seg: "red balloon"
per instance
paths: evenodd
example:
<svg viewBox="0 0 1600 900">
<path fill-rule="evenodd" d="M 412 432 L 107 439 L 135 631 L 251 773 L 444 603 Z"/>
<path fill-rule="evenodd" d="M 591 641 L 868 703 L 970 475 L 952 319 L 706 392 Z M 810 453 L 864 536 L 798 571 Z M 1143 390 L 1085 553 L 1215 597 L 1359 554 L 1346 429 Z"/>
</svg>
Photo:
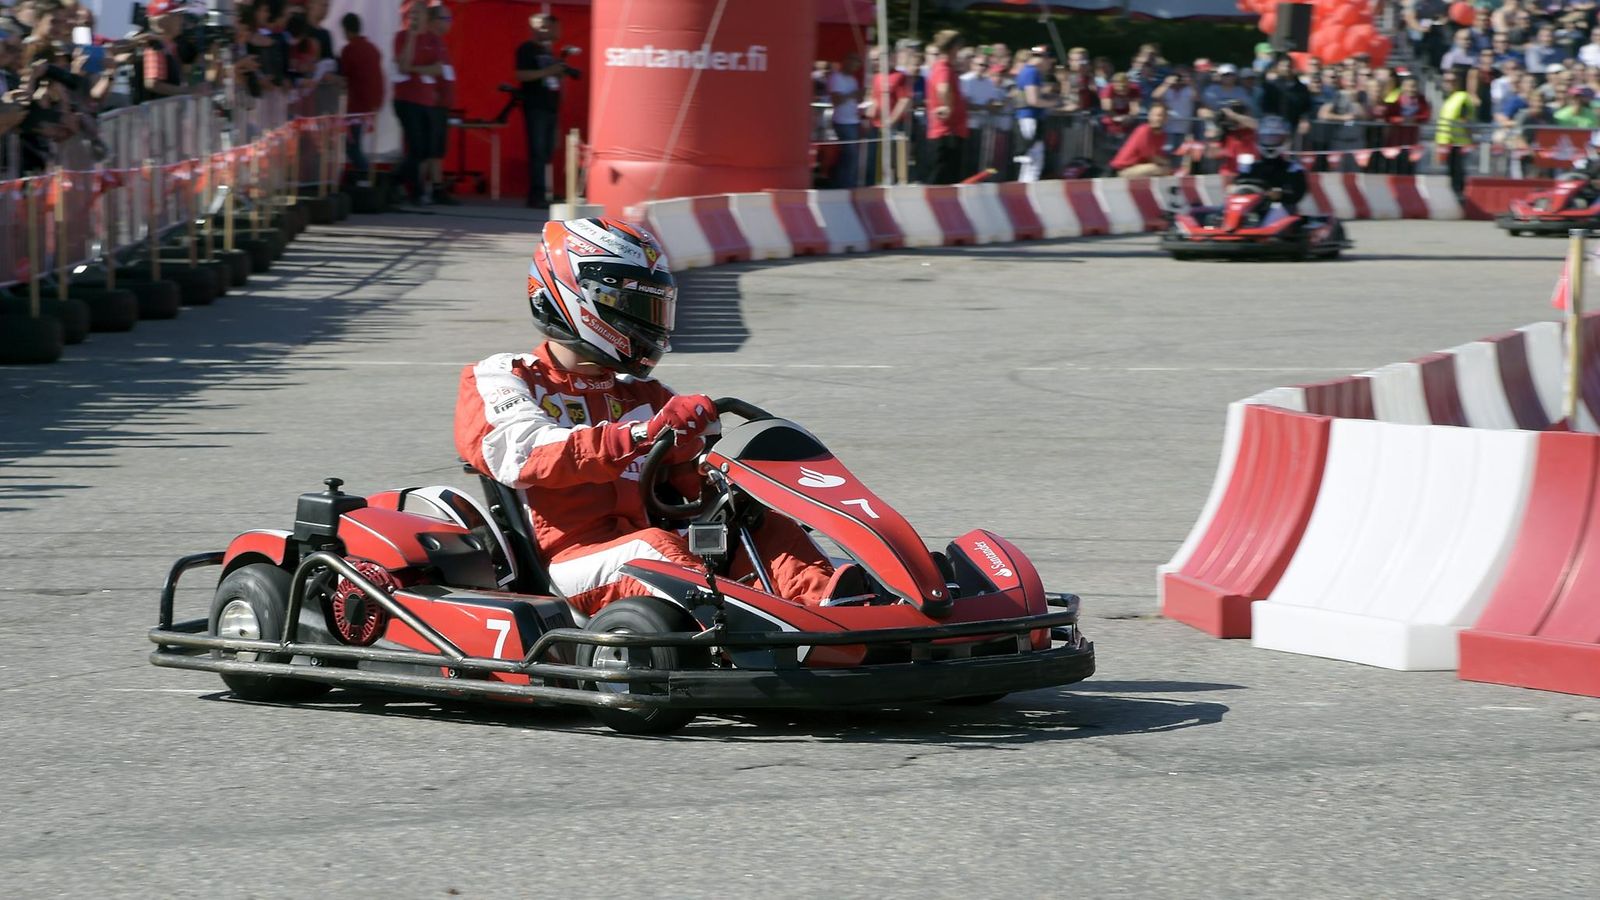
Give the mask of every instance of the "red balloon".
<svg viewBox="0 0 1600 900">
<path fill-rule="evenodd" d="M 1449 17 L 1455 24 L 1463 26 L 1470 26 L 1474 20 L 1475 12 L 1472 4 L 1463 0 L 1456 1 L 1449 6 Z"/>
<path fill-rule="evenodd" d="M 1329 23 L 1333 25 L 1345 26 L 1349 26 L 1355 23 L 1359 14 L 1355 8 L 1349 5 L 1345 5 L 1338 8 L 1331 13 L 1329 17 Z"/>
<path fill-rule="evenodd" d="M 1312 31 L 1309 48 L 1311 55 L 1323 62 L 1332 62 L 1338 51 L 1337 39 L 1340 32 L 1336 29 L 1321 29 Z"/>
<path fill-rule="evenodd" d="M 1271 34 L 1275 32 L 1277 23 L 1276 10 L 1266 12 L 1262 15 L 1259 23 L 1259 27 L 1264 33 Z"/>
<path fill-rule="evenodd" d="M 1346 29 L 1343 44 L 1349 47 L 1359 47 L 1359 50 L 1353 50 L 1350 52 L 1366 52 L 1367 48 L 1372 44 L 1377 36 L 1376 30 L 1372 25 L 1363 24 L 1352 26 Z"/>
</svg>

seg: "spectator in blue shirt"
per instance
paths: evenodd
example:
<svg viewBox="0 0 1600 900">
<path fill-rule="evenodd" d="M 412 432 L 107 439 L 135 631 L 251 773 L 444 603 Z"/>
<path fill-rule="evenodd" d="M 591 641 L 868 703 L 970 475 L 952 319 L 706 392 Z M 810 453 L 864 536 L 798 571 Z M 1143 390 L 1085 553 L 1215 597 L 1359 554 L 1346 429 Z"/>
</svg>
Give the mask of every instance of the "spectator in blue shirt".
<svg viewBox="0 0 1600 900">
<path fill-rule="evenodd" d="M 1553 27 L 1541 26 L 1538 30 L 1534 43 L 1530 44 L 1525 54 L 1525 67 L 1531 71 L 1545 71 L 1550 65 L 1567 61 L 1571 54 L 1564 48 L 1555 43 Z"/>
</svg>

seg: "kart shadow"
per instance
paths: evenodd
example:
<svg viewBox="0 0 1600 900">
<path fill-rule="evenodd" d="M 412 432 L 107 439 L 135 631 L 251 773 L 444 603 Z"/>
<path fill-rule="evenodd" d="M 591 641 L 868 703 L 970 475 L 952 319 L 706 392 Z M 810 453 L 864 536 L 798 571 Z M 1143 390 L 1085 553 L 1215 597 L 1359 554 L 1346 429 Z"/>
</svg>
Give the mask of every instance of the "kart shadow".
<svg viewBox="0 0 1600 900">
<path fill-rule="evenodd" d="M 405 718 L 476 726 L 600 734 L 617 739 L 746 743 L 845 743 L 938 745 L 947 747 L 1014 745 L 1136 734 L 1154 734 L 1219 723 L 1231 707 L 1221 703 L 1164 697 L 1118 695 L 1126 687 L 1126 693 L 1179 693 L 1237 689 L 1236 685 L 1176 682 L 1109 682 L 1098 686 L 1090 682 L 1069 689 L 1043 690 L 1009 696 L 986 706 L 918 705 L 887 709 L 761 710 L 702 714 L 676 735 L 643 737 L 615 734 L 593 721 L 585 710 L 576 707 L 534 706 L 512 709 L 363 691 L 337 690 L 319 699 L 291 704 L 272 704 L 240 699 L 225 691 L 204 695 L 202 700 L 250 705 L 291 706 L 299 710 Z"/>
</svg>

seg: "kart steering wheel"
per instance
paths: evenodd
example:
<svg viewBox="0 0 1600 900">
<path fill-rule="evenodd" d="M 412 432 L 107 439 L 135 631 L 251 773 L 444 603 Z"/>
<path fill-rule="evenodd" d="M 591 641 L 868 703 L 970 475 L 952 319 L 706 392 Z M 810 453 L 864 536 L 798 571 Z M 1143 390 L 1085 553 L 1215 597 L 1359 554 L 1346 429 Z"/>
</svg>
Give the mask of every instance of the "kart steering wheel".
<svg viewBox="0 0 1600 900">
<path fill-rule="evenodd" d="M 664 477 L 665 468 L 662 464 L 676 443 L 679 435 L 675 429 L 668 429 L 660 435 L 644 458 L 640 474 L 640 487 L 644 507 L 649 514 L 666 520 L 688 520 L 697 516 L 708 508 L 713 498 L 703 492 L 699 498 L 675 505 L 661 500 L 656 491 L 659 481 Z M 743 400 L 725 397 L 713 401 L 718 417 L 729 414 L 751 421 L 775 418 L 771 414 Z"/>
</svg>

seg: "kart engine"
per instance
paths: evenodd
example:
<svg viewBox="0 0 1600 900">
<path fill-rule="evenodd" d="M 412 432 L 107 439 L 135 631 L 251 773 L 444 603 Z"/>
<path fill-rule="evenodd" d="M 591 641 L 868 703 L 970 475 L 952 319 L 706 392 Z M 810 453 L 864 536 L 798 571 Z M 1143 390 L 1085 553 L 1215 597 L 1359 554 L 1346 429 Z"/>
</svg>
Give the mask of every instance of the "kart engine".
<svg viewBox="0 0 1600 900">
<path fill-rule="evenodd" d="M 364 646 L 374 643 L 383 633 L 389 617 L 388 611 L 369 599 L 355 584 L 340 576 L 330 601 L 333 628 L 340 640 L 349 645 Z M 366 560 L 350 560 L 352 565 L 362 577 L 392 596 L 402 585 L 388 570 L 377 564 Z"/>
</svg>

